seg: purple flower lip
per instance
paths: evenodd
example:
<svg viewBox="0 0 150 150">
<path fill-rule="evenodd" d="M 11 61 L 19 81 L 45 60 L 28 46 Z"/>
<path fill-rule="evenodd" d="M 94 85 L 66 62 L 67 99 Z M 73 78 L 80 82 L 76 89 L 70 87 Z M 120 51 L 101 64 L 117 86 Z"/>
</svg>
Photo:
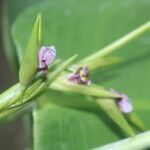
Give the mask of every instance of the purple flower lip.
<svg viewBox="0 0 150 150">
<path fill-rule="evenodd" d="M 56 51 L 54 46 L 46 47 L 47 46 L 42 46 L 39 51 L 38 57 L 39 63 L 39 69 L 42 70 L 47 69 L 49 64 L 51 64 L 54 60 L 56 56 Z"/>
<path fill-rule="evenodd" d="M 77 71 L 69 76 L 68 79 L 70 81 L 78 84 L 89 85 L 91 84 L 91 80 L 89 80 L 89 71 L 88 67 L 80 67 Z"/>
<path fill-rule="evenodd" d="M 131 102 L 129 98 L 126 94 L 118 92 L 112 89 L 110 90 L 114 93 L 120 94 L 119 95 L 122 97 L 117 100 L 116 101 L 117 104 L 121 112 L 125 113 L 129 113 L 133 111 L 133 107 Z"/>
</svg>

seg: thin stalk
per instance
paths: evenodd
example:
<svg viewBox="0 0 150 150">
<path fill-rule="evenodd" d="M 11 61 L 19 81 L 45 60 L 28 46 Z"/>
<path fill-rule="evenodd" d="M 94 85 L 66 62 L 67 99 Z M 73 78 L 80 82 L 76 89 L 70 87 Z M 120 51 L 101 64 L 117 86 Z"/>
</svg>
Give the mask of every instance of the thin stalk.
<svg viewBox="0 0 150 150">
<path fill-rule="evenodd" d="M 134 30 L 122 37 L 117 40 L 111 44 L 107 46 L 95 53 L 87 57 L 80 62 L 79 63 L 79 64 L 82 63 L 88 64 L 88 62 L 90 63 L 92 61 L 96 61 L 97 59 L 101 59 L 100 58 L 105 56 L 117 50 L 123 46 L 127 44 L 133 40 L 140 36 L 147 31 L 149 31 L 150 29 L 150 21 L 149 21 L 146 23 Z"/>
<path fill-rule="evenodd" d="M 98 148 L 94 148 L 93 150 L 111 150 L 109 149 L 114 150 L 140 150 L 144 149 L 143 150 L 147 148 L 147 149 L 150 148 L 150 131 L 146 131 L 148 132 L 145 132 L 136 136 L 133 138 L 129 138 L 122 140 L 112 143 L 108 144 Z"/>
</svg>

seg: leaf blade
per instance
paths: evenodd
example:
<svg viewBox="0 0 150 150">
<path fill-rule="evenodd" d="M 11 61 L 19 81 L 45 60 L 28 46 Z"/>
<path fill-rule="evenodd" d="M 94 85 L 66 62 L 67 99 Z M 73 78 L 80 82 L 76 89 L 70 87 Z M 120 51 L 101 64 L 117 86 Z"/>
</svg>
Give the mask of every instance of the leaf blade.
<svg viewBox="0 0 150 150">
<path fill-rule="evenodd" d="M 33 79 L 36 72 L 38 68 L 38 50 L 40 45 L 39 41 L 40 43 L 41 37 L 40 38 L 41 34 L 41 24 L 40 26 L 41 22 L 41 15 L 39 14 L 36 20 L 31 34 L 29 40 L 22 63 L 21 64 L 19 72 L 19 78 L 20 82 L 23 86 L 27 86 L 32 80 Z"/>
<path fill-rule="evenodd" d="M 105 99 L 103 100 L 99 99 L 95 99 L 95 101 L 98 105 L 99 106 L 103 109 L 108 116 L 121 128 L 127 135 L 131 136 L 135 136 L 135 134 L 133 130 L 123 115 L 120 111 L 115 102 L 113 99 Z"/>
</svg>

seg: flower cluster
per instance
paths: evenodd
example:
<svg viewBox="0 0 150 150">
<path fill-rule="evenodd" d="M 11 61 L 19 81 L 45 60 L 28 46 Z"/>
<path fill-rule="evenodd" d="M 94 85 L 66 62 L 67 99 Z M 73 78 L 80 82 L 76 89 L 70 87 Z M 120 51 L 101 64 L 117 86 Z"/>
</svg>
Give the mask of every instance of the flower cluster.
<svg viewBox="0 0 150 150">
<path fill-rule="evenodd" d="M 88 67 L 80 67 L 75 73 L 71 74 L 68 78 L 69 81 L 79 84 L 90 85 L 91 84 L 91 80 L 89 80 L 89 71 Z"/>
<path fill-rule="evenodd" d="M 39 71 L 47 71 L 48 67 L 48 65 L 52 63 L 55 59 L 56 55 L 56 51 L 54 46 L 46 47 L 47 46 L 42 46 L 39 51 L 39 58 L 38 56 L 39 64 Z M 89 71 L 88 67 L 80 67 L 81 68 L 77 69 L 78 70 L 70 75 L 69 74 L 68 80 L 74 83 L 78 84 L 89 85 L 91 84 L 91 80 L 89 78 Z M 123 93 L 113 90 L 110 91 L 114 93 L 121 95 L 119 96 L 122 98 L 116 99 L 116 102 L 121 112 L 126 113 L 130 113 L 133 109 L 133 107 L 128 97 L 128 96 Z"/>
</svg>

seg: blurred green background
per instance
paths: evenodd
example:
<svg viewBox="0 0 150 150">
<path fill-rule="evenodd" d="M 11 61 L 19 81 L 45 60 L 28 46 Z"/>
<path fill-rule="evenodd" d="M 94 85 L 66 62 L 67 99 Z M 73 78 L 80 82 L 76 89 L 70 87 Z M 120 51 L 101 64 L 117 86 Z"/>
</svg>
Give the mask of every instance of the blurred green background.
<svg viewBox="0 0 150 150">
<path fill-rule="evenodd" d="M 58 51 L 58 57 L 65 59 L 74 54 L 75 53 L 79 53 L 79 58 L 83 58 L 97 51 L 137 27 L 143 24 L 149 20 L 149 14 L 150 0 L 92 0 L 94 1 L 80 0 L 48 0 L 43 1 L 41 0 L 15 0 L 1 1 L 1 43 L 3 43 L 1 50 L 4 48 L 6 56 L 4 58 L 4 51 L 2 51 L 0 59 L 1 66 L 5 68 L 1 71 L 3 78 L 0 79 L 1 80 L 0 87 L 2 91 L 18 80 L 17 74 L 19 62 L 22 58 L 33 23 L 38 13 L 41 12 L 43 17 L 43 45 L 55 45 Z M 71 146 L 77 149 L 87 149 L 90 147 L 99 146 L 113 141 L 119 139 L 124 136 L 111 121 L 107 120 L 105 115 L 100 115 L 101 112 L 95 115 L 91 110 L 83 111 L 70 108 L 62 107 L 51 108 L 50 104 L 45 107 L 42 105 L 40 109 L 36 111 L 34 121 L 35 139 L 36 149 L 49 149 L 45 145 L 51 144 L 54 149 L 60 149 L 58 144 L 62 144 L 61 150 L 67 146 L 67 141 L 73 142 Z M 126 60 L 119 65 L 110 68 L 99 70 L 92 74 L 92 81 L 102 85 L 108 88 L 114 88 L 123 91 L 129 95 L 135 105 L 135 110 L 149 128 L 150 126 L 149 116 L 150 82 L 149 78 L 150 74 L 150 55 L 149 48 L 150 34 L 146 33 L 141 37 L 124 47 L 113 55 L 122 57 Z M 17 138 L 9 138 L 12 142 L 11 149 L 15 145 L 17 146 L 13 149 L 23 149 L 26 141 L 22 132 L 24 129 L 21 121 L 18 122 L 14 122 L 6 127 L 1 127 L 1 131 L 5 129 L 0 135 L 2 139 L 0 145 L 4 146 L 4 149 L 10 149 L 8 145 L 3 143 L 13 134 Z M 52 93 L 55 100 L 59 99 L 63 96 L 66 101 L 69 96 L 57 93 Z M 87 98 L 83 96 L 77 97 L 72 98 L 77 103 Z M 58 138 L 59 143 L 54 145 L 54 142 Z M 53 138 L 52 142 L 45 139 Z M 47 101 L 50 95 L 43 99 Z M 10 75 L 10 66 L 13 76 Z M 71 131 L 67 136 L 67 130 Z M 56 129 L 51 132 L 50 128 Z M 72 134 L 72 130 L 77 131 Z M 22 138 L 21 142 L 17 141 Z M 12 127 L 14 123 L 16 127 Z M 80 125 L 80 129 L 76 128 Z M 74 139 L 70 138 L 74 135 Z M 58 116 L 55 118 L 55 113 Z M 8 134 L 9 130 L 6 129 L 10 129 L 10 133 Z M 18 55 L 19 60 L 16 59 Z M 63 123 L 62 117 L 65 121 Z"/>
</svg>

